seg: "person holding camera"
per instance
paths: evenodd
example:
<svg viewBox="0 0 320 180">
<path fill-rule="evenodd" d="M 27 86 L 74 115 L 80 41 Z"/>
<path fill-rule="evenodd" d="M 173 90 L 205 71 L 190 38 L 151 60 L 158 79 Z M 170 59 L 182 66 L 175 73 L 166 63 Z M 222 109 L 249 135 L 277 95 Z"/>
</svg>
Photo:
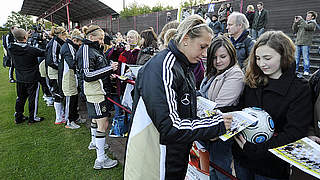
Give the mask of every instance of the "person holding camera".
<svg viewBox="0 0 320 180">
<path fill-rule="evenodd" d="M 149 29 L 142 31 L 140 35 L 141 37 L 141 50 L 138 55 L 136 64 L 139 65 L 144 65 L 154 54 L 157 49 L 157 37 L 154 31 L 153 32 L 153 28 L 149 28 Z"/>
<path fill-rule="evenodd" d="M 13 35 L 17 42 L 13 43 L 9 45 L 8 49 L 11 55 L 13 63 L 16 69 L 15 72 L 16 72 L 17 86 L 16 84 L 17 92 L 17 96 L 15 108 L 15 123 L 18 124 L 24 122 L 27 118 L 23 116 L 24 108 L 27 98 L 29 103 L 29 114 L 28 123 L 30 124 L 41 121 L 45 118 L 41 117 L 37 117 L 38 96 L 39 90 L 39 81 L 40 75 L 39 68 L 38 57 L 45 57 L 45 51 L 37 48 L 33 47 L 27 43 L 28 33 L 23 29 L 19 28 L 13 30 Z"/>
<path fill-rule="evenodd" d="M 292 29 L 295 34 L 297 34 L 296 43 L 295 41 L 296 47 L 295 57 L 296 59 L 296 70 L 298 73 L 301 53 L 303 57 L 303 67 L 304 75 L 309 75 L 310 73 L 310 59 L 309 61 L 310 48 L 312 44 L 312 39 L 314 32 L 315 32 L 317 23 L 316 24 L 317 13 L 314 11 L 308 11 L 307 13 L 306 20 L 305 20 L 300 16 L 295 16 L 294 22 L 292 26 Z"/>
<path fill-rule="evenodd" d="M 15 39 L 12 33 L 17 28 L 16 26 L 12 26 L 8 34 L 2 37 L 3 39 L 2 38 L 3 43 L 4 51 L 3 63 L 4 67 L 9 67 L 9 81 L 10 83 L 14 83 L 17 81 L 15 81 L 13 76 L 14 68 L 14 64 L 12 62 L 11 56 L 9 52 L 8 51 L 8 46 L 15 41 Z"/>
</svg>

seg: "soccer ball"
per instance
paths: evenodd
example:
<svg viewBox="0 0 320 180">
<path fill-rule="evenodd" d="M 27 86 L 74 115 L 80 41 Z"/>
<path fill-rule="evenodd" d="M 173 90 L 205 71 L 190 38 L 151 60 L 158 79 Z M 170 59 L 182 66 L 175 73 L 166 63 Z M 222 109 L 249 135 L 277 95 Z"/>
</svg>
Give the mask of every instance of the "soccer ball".
<svg viewBox="0 0 320 180">
<path fill-rule="evenodd" d="M 270 115 L 265 111 L 260 108 L 254 107 L 249 107 L 251 108 L 246 108 L 242 110 L 255 117 L 259 119 L 257 122 L 249 126 L 241 132 L 245 139 L 250 142 L 256 144 L 264 143 L 272 137 L 274 132 L 274 123 Z"/>
</svg>

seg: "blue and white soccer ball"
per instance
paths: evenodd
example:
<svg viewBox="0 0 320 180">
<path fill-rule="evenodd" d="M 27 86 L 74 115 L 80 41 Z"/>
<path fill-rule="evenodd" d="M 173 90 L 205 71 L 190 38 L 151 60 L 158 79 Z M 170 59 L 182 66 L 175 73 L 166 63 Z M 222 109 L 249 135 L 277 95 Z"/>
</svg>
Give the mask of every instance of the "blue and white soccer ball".
<svg viewBox="0 0 320 180">
<path fill-rule="evenodd" d="M 264 143 L 272 137 L 274 132 L 274 123 L 270 115 L 265 111 L 260 108 L 252 107 L 248 108 L 246 108 L 242 110 L 255 117 L 259 120 L 245 129 L 241 132 L 245 139 L 250 142 L 256 144 Z"/>
</svg>

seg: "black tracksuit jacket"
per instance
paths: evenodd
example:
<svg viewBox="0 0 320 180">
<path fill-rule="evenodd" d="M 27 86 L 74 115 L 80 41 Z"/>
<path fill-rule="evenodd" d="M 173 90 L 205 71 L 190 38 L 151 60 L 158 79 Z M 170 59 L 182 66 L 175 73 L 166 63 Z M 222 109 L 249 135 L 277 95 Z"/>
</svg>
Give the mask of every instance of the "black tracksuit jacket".
<svg viewBox="0 0 320 180">
<path fill-rule="evenodd" d="M 197 108 L 195 78 L 193 72 L 194 64 L 191 64 L 184 54 L 179 51 L 172 40 L 167 49 L 163 50 L 153 57 L 140 69 L 136 80 L 133 107 L 134 111 L 127 147 L 127 158 L 125 166 L 125 179 L 162 179 L 183 180 L 186 174 L 189 154 L 193 141 L 198 140 L 208 140 L 217 136 L 225 133 L 225 128 L 223 119 L 219 116 L 207 118 L 201 118 L 197 117 Z M 143 146 L 132 142 L 140 141 L 144 138 L 147 143 L 152 137 L 142 135 L 148 132 L 156 136 L 157 140 Z M 154 149 L 156 153 L 159 145 L 163 150 L 159 154 L 148 153 L 150 149 Z M 133 161 L 132 152 L 138 151 L 140 153 Z M 151 126 L 149 125 L 141 130 L 141 124 L 151 122 Z M 156 164 L 160 164 L 160 169 L 151 168 Z M 156 172 L 151 175 L 144 172 Z M 160 156 L 162 161 L 156 158 Z M 148 129 L 152 126 L 156 128 Z M 161 177 L 157 176 L 159 173 Z"/>
<path fill-rule="evenodd" d="M 45 51 L 34 47 L 26 43 L 18 43 L 16 42 L 11 44 L 8 48 L 12 57 L 13 57 L 13 62 L 15 66 L 16 70 L 16 78 L 17 82 L 26 83 L 31 83 L 38 82 L 40 78 L 39 68 L 38 57 L 44 57 L 45 55 Z"/>
</svg>

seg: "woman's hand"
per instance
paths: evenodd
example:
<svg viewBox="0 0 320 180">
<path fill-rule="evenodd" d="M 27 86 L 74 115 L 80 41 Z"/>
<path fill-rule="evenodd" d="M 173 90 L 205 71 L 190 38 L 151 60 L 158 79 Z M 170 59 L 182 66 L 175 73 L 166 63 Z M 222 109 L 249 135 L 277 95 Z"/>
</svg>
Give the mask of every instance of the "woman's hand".
<svg viewBox="0 0 320 180">
<path fill-rule="evenodd" d="M 227 114 L 229 115 L 224 115 L 222 116 L 224 120 L 224 124 L 227 131 L 228 130 L 231 128 L 232 119 L 233 119 L 232 115 L 231 115 Z"/>
<path fill-rule="evenodd" d="M 128 51 L 130 51 L 130 45 L 128 44 L 125 45 L 125 50 Z"/>
<path fill-rule="evenodd" d="M 116 71 L 118 68 L 118 62 L 112 62 L 112 64 L 111 65 L 113 70 Z"/>
<path fill-rule="evenodd" d="M 235 136 L 234 137 L 235 141 L 237 142 L 241 149 L 243 149 L 244 145 L 246 142 L 245 138 L 241 135 L 239 134 Z"/>
</svg>

